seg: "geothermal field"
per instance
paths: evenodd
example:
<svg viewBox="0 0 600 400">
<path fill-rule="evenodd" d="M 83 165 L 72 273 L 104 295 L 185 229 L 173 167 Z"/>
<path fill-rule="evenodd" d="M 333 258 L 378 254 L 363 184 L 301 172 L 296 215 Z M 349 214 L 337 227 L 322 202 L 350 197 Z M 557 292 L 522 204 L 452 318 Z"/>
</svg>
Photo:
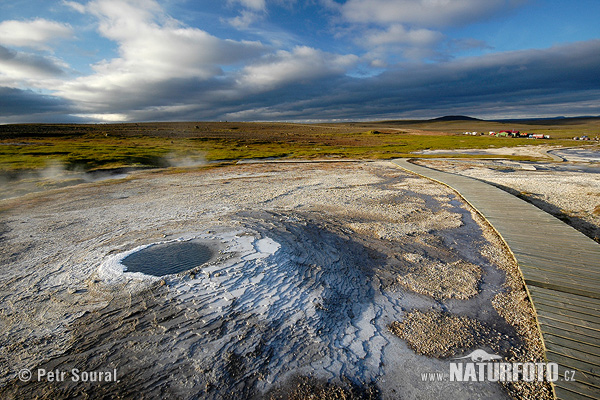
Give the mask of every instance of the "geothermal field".
<svg viewBox="0 0 600 400">
<path fill-rule="evenodd" d="M 449 363 L 478 349 L 511 362 L 544 362 L 544 347 L 534 311 L 514 257 L 496 231 L 453 189 L 405 171 L 387 160 L 311 157 L 306 159 L 286 158 L 220 162 L 205 161 L 168 167 L 87 171 L 63 170 L 50 177 L 35 171 L 18 172 L 26 178 L 8 178 L 0 205 L 0 398 L 77 398 L 326 399 L 553 398 L 548 382 L 455 382 L 448 380 Z M 488 180 L 543 206 L 562 210 L 592 236 L 597 233 L 597 214 L 588 211 L 600 194 L 595 163 L 577 172 L 568 160 L 558 168 L 547 153 L 568 159 L 555 144 L 549 147 L 520 147 L 505 160 L 420 159 L 421 164 Z M 4 139 L 8 146 L 50 146 L 48 137 L 29 145 L 13 137 Z M 382 139 L 369 131 L 367 140 L 393 140 L 399 132 Z M 74 371 L 92 371 L 74 382 Z M 576 194 L 586 186 L 586 201 Z M 533 164 L 527 157 L 544 159 Z"/>
<path fill-rule="evenodd" d="M 497 383 L 423 382 L 420 374 L 447 370 L 447 358 L 464 354 L 472 348 L 484 348 L 517 360 L 541 360 L 540 337 L 515 264 L 492 230 L 452 190 L 401 171 L 387 162 L 251 164 L 189 173 L 138 173 L 127 179 L 81 185 L 5 203 L 2 230 L 2 264 L 12 266 L 2 271 L 2 348 L 4 395 L 49 398 L 92 390 L 94 394 L 131 396 L 138 392 L 150 397 L 162 396 L 215 398 L 278 397 L 307 388 L 370 398 L 416 397 L 418 393 L 430 399 L 449 394 L 463 398 L 501 398 L 513 393 L 542 393 L 543 387 L 503 387 Z M 198 243 L 210 250 L 207 261 L 184 272 L 162 276 L 123 271 L 126 257 L 168 243 L 163 252 L 177 252 L 176 244 Z M 16 370 L 31 368 L 118 371 L 119 382 L 101 385 L 23 383 L 15 379 Z M 159 262 L 153 272 L 162 275 Z"/>
</svg>

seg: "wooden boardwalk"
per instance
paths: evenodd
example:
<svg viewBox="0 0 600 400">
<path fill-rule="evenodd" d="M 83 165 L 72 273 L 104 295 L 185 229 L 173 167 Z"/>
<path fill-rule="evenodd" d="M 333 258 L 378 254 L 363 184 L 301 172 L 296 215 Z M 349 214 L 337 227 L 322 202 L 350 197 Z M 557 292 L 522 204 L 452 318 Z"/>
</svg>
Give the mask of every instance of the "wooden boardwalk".
<svg viewBox="0 0 600 400">
<path fill-rule="evenodd" d="M 560 399 L 600 399 L 600 245 L 563 222 L 530 204 L 500 189 L 479 180 L 455 174 L 442 172 L 412 164 L 403 158 L 392 162 L 409 171 L 445 184 L 456 190 L 491 223 L 504 239 L 514 254 L 522 272 L 536 312 L 544 340 L 547 360 L 558 364 L 561 378 L 566 370 L 575 370 L 575 382 L 560 380 L 554 383 L 555 396 Z"/>
</svg>

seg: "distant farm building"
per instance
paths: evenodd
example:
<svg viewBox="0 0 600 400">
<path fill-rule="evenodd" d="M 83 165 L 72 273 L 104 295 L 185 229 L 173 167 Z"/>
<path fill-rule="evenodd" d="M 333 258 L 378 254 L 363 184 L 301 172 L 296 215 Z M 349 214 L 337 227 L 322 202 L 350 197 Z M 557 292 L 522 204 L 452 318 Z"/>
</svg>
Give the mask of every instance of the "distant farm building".
<svg viewBox="0 0 600 400">
<path fill-rule="evenodd" d="M 498 132 L 493 131 L 489 131 L 489 136 L 504 137 L 524 138 L 541 139 L 550 139 L 550 135 L 537 134 L 527 133 L 521 132 L 517 130 L 503 130 Z M 465 132 L 462 134 L 469 135 L 476 135 L 479 133 L 473 132 Z M 485 133 L 481 133 L 482 136 Z M 575 139 L 579 141 L 579 138 Z"/>
</svg>

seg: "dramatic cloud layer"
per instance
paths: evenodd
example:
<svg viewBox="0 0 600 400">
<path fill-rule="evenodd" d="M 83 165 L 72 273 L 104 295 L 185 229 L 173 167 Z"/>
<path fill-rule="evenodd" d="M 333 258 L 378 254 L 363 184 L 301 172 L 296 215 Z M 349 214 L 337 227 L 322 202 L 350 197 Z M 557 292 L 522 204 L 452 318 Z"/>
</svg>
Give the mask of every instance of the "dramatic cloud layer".
<svg viewBox="0 0 600 400">
<path fill-rule="evenodd" d="M 222 75 L 224 66 L 242 62 L 260 56 L 264 50 L 259 42 L 222 40 L 199 29 L 186 27 L 165 15 L 158 4 L 153 1 L 99 1 L 89 2 L 86 10 L 96 16 L 100 22 L 98 28 L 102 35 L 118 44 L 119 57 L 93 65 L 94 73 L 65 83 L 57 92 L 61 97 L 78 103 L 84 112 L 118 114 L 128 116 L 122 112 L 131 109 L 162 107 L 173 105 L 179 110 L 181 102 L 189 102 L 182 92 L 193 88 L 197 90 L 206 89 L 206 83 Z M 180 88 L 175 94 L 172 88 Z"/>
<path fill-rule="evenodd" d="M 487 117 L 498 117 L 563 114 L 567 109 L 577 114 L 597 114 L 600 91 L 600 82 L 595 78 L 600 67 L 600 40 L 596 40 L 533 51 L 519 51 L 458 60 L 439 64 L 411 65 L 386 72 L 371 78 L 355 78 L 339 75 L 318 81 L 311 87 L 289 86 L 287 90 L 281 90 L 272 98 L 256 97 L 252 103 L 255 107 L 232 116 L 241 116 L 245 119 L 260 119 L 262 115 L 278 119 L 312 118 L 317 119 L 369 119 L 375 117 L 424 117 L 448 114 L 463 113 Z M 281 94 L 281 102 L 273 104 L 277 94 Z"/>
<path fill-rule="evenodd" d="M 502 35 L 514 35 L 524 42 L 528 31 L 505 29 L 504 21 L 526 12 L 539 11 L 527 0 L 349 0 L 343 3 L 330 0 L 311 1 L 263 0 L 209 0 L 193 7 L 187 2 L 167 2 L 171 7 L 153 0 L 96 0 L 84 2 L 64 1 L 45 10 L 41 1 L 39 16 L 18 18 L 18 10 L 0 4 L 0 15 L 11 15 L 0 24 L 0 123 L 69 120 L 95 121 L 232 119 L 255 120 L 318 120 L 429 117 L 457 113 L 488 117 L 600 114 L 600 81 L 596 78 L 600 67 L 600 43 L 596 26 L 586 29 L 583 23 L 577 24 L 579 36 L 536 47 L 516 47 L 498 51 L 493 46 L 507 44 Z M 491 27 L 477 28 L 488 20 Z"/>
</svg>

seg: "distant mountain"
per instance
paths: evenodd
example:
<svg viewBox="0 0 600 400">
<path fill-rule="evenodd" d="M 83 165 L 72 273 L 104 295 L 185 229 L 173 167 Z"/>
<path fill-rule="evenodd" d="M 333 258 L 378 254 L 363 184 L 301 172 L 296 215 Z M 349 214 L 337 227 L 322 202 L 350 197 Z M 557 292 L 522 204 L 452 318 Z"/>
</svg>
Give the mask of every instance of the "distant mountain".
<svg viewBox="0 0 600 400">
<path fill-rule="evenodd" d="M 480 119 L 476 118 L 467 116 L 457 115 L 453 115 L 449 116 L 445 116 L 436 118 L 429 120 L 430 121 L 434 122 L 435 121 L 483 121 Z"/>
<path fill-rule="evenodd" d="M 566 125 L 592 121 L 600 119 L 600 116 L 587 116 L 567 117 L 563 116 L 536 118 L 491 119 L 487 120 L 461 115 L 449 115 L 431 119 L 409 120 L 399 120 L 373 121 L 373 123 L 389 125 L 420 125 L 424 123 L 449 122 L 455 121 L 458 122 L 470 122 L 468 121 L 507 123 L 516 123 L 528 125 L 550 125 L 554 124 L 559 125 Z"/>
</svg>

